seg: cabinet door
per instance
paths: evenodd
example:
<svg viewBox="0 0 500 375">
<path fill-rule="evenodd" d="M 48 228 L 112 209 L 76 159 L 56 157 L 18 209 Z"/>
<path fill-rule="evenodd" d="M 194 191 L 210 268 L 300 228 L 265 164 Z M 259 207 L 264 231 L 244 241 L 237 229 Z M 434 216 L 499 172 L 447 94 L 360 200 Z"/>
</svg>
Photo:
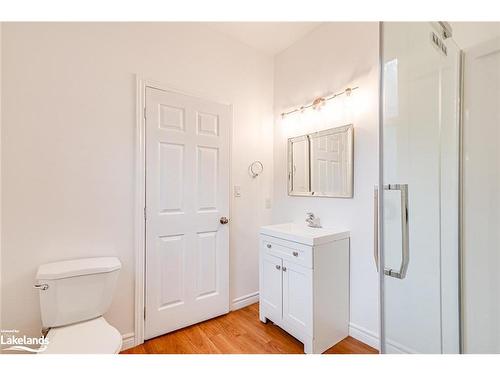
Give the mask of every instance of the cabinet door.
<svg viewBox="0 0 500 375">
<path fill-rule="evenodd" d="M 266 317 L 277 323 L 281 321 L 282 317 L 282 261 L 280 258 L 263 253 L 261 265 L 262 284 L 260 289 L 260 302 L 265 312 Z"/>
<path fill-rule="evenodd" d="M 312 314 L 313 316 L 313 303 L 312 298 L 313 292 L 312 269 L 301 266 L 287 261 L 283 261 L 282 272 L 283 270 L 283 320 L 286 325 L 291 327 L 312 337 L 313 333 Z"/>
</svg>

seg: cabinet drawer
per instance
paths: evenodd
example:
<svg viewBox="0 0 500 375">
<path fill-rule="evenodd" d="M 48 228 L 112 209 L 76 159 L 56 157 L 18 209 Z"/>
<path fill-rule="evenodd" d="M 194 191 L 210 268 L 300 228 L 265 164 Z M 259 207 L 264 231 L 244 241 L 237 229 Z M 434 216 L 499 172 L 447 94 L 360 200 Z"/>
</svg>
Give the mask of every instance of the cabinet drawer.
<svg viewBox="0 0 500 375">
<path fill-rule="evenodd" d="M 283 259 L 309 268 L 313 268 L 313 259 L 312 248 L 305 245 L 268 236 L 262 236 L 262 245 L 265 252 L 271 255 L 277 256 Z"/>
</svg>

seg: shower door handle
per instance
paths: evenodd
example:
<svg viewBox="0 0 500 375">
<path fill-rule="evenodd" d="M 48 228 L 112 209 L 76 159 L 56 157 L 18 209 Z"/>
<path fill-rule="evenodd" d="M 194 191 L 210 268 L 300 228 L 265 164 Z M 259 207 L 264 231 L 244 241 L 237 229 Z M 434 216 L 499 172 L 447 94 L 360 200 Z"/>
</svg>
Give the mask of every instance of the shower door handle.
<svg viewBox="0 0 500 375">
<path fill-rule="evenodd" d="M 375 185 L 374 190 L 374 246 L 373 246 L 375 265 L 376 265 L 377 273 L 379 270 L 379 224 L 378 191 L 378 187 L 379 186 Z"/>
<path fill-rule="evenodd" d="M 388 185 L 384 185 L 384 190 L 399 190 L 401 197 L 401 232 L 402 242 L 401 246 L 402 256 L 399 270 L 395 270 L 384 266 L 384 274 L 395 278 L 402 279 L 406 277 L 409 261 L 409 225 L 408 202 L 408 184 L 390 184 Z M 378 212 L 378 188 L 375 186 L 374 205 L 374 210 L 375 214 L 374 221 L 374 228 L 375 232 L 374 237 L 374 255 L 378 272 L 378 243 L 379 225 L 378 221 L 379 217 Z"/>
</svg>

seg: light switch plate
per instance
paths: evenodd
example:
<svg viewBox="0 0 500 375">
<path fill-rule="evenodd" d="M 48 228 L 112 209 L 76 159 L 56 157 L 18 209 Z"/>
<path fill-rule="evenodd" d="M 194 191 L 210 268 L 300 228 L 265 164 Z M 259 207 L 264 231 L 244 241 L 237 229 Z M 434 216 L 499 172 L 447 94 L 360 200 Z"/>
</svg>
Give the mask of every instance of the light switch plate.
<svg viewBox="0 0 500 375">
<path fill-rule="evenodd" d="M 267 197 L 265 200 L 265 207 L 266 209 L 270 209 L 271 207 L 271 198 Z"/>
<path fill-rule="evenodd" d="M 241 186 L 237 185 L 235 185 L 234 188 L 234 197 L 241 197 Z"/>
</svg>

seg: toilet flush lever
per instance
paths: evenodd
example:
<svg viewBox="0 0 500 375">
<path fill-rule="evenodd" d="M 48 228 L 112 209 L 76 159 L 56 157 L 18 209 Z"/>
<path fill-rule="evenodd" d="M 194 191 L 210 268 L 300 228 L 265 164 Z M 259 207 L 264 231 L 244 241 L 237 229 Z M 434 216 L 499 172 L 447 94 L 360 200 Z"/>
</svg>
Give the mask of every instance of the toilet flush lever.
<svg viewBox="0 0 500 375">
<path fill-rule="evenodd" d="M 47 284 L 36 284 L 35 283 L 34 288 L 43 290 L 44 291 L 48 289 L 49 287 L 49 285 Z"/>
</svg>

